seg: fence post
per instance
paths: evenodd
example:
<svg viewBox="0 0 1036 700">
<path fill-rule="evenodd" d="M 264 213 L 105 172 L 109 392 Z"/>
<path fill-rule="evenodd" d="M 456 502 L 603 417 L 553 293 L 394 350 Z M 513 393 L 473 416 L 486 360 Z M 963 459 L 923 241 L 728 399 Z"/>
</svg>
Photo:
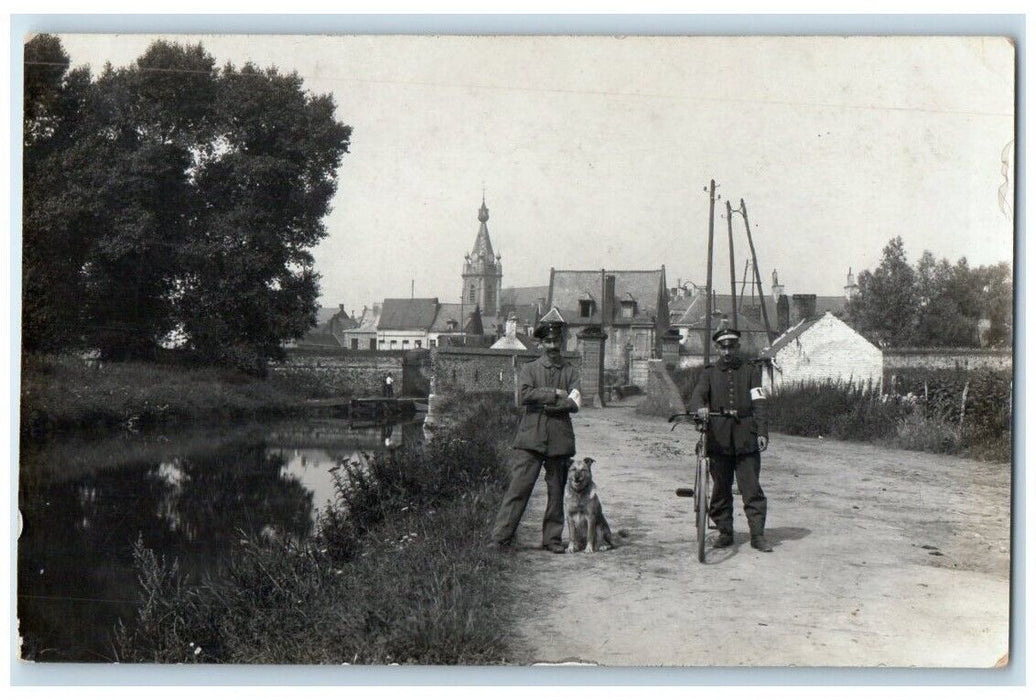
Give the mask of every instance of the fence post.
<svg viewBox="0 0 1036 700">
<path fill-rule="evenodd" d="M 959 433 L 962 433 L 964 428 L 965 412 L 966 402 L 970 383 L 970 379 L 966 381 L 962 394 L 960 413 L 959 429 Z"/>
</svg>

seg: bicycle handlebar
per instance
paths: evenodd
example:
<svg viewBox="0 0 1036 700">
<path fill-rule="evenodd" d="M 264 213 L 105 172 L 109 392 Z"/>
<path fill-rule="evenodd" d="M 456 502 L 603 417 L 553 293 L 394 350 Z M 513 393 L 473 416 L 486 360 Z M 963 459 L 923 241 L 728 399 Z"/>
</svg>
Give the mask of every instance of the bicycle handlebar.
<svg viewBox="0 0 1036 700">
<path fill-rule="evenodd" d="M 689 419 L 694 422 L 699 430 L 703 430 L 707 421 L 699 417 L 697 412 L 686 412 L 675 414 L 669 417 L 668 422 L 674 423 L 672 429 L 675 429 L 675 422 Z M 710 411 L 707 417 L 732 417 L 736 418 L 738 414 L 736 410 L 727 409 L 720 411 Z"/>
</svg>

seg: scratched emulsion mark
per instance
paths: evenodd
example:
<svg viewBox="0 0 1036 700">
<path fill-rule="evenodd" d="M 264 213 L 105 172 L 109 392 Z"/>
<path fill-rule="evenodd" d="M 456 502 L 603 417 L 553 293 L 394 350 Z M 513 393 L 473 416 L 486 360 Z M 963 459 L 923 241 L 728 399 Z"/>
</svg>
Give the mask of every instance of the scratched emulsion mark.
<svg viewBox="0 0 1036 700">
<path fill-rule="evenodd" d="M 1002 181 L 998 190 L 998 200 L 1000 209 L 1009 220 L 1013 220 L 1013 189 L 1011 185 L 1013 173 L 1014 149 L 1014 141 L 1012 138 L 1004 147 L 1001 154 L 1001 167 Z"/>
</svg>

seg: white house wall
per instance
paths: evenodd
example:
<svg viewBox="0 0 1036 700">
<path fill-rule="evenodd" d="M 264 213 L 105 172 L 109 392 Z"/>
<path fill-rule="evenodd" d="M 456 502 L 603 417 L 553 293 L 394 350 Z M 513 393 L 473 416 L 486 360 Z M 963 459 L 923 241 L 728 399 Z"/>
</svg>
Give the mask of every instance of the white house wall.
<svg viewBox="0 0 1036 700">
<path fill-rule="evenodd" d="M 843 322 L 828 313 L 800 336 L 777 352 L 775 359 L 774 386 L 803 382 L 833 380 L 860 382 L 872 381 L 876 383 L 880 382 L 882 374 L 882 352 Z"/>
<path fill-rule="evenodd" d="M 405 349 L 409 350 L 428 347 L 428 332 L 421 330 L 414 331 L 398 330 L 388 330 L 384 331 L 378 330 L 378 350 L 396 350 Z M 416 344 L 420 341 L 420 345 Z"/>
</svg>

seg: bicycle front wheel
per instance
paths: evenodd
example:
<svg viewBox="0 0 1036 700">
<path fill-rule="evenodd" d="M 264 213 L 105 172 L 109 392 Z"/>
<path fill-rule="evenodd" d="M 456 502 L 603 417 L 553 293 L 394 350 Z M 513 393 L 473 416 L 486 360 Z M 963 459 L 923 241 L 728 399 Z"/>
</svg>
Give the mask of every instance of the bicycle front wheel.
<svg viewBox="0 0 1036 700">
<path fill-rule="evenodd" d="M 705 562 L 705 543 L 708 523 L 709 475 L 709 461 L 707 457 L 701 457 L 698 461 L 698 472 L 696 476 L 695 504 L 697 539 L 697 557 L 699 562 Z"/>
</svg>

